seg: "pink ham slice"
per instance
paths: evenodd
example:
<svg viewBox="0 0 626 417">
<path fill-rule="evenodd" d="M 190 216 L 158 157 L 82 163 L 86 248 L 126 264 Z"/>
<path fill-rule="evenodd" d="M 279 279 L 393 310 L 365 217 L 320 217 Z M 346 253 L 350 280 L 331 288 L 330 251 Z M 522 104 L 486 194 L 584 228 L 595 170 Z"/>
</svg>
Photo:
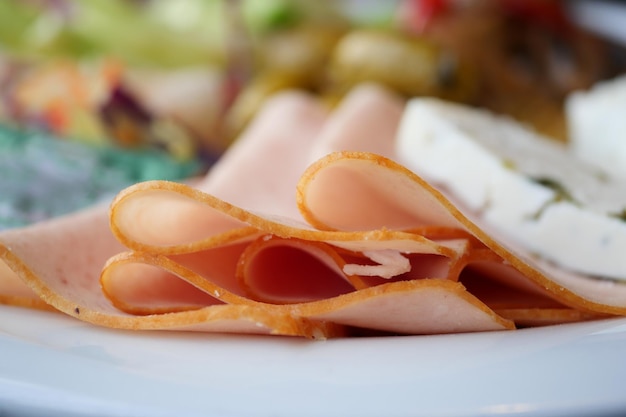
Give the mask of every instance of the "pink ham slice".
<svg viewBox="0 0 626 417">
<path fill-rule="evenodd" d="M 175 329 L 329 337 L 344 334 L 344 326 L 403 333 L 422 334 L 511 329 L 518 318 L 537 323 L 559 322 L 597 317 L 597 313 L 616 313 L 565 290 L 565 296 L 554 296 L 549 279 L 499 245 L 420 178 L 393 162 L 392 142 L 403 108 L 403 101 L 374 85 L 357 88 L 332 115 L 311 97 L 295 92 L 275 96 L 203 181 L 193 186 L 157 181 L 138 184 L 120 193 L 111 206 L 109 230 L 106 208 L 100 207 L 30 228 L 0 233 L 0 258 L 5 262 L 0 283 L 9 283 L 7 300 L 41 300 L 68 314 L 103 326 L 142 329 Z M 512 303 L 498 303 L 498 293 L 524 293 Z M 466 290 L 464 275 L 475 291 L 483 299 Z M 488 292 L 495 280 L 503 290 Z M 36 255 L 45 248 L 47 256 Z M 486 273 L 470 274 L 474 269 Z"/>
<path fill-rule="evenodd" d="M 439 294 L 448 291 L 450 298 L 458 301 L 459 316 L 472 317 L 477 309 L 482 319 L 456 325 L 455 330 L 471 331 L 510 328 L 512 324 L 498 317 L 478 300 L 466 293 L 459 299 L 461 285 L 439 287 L 441 282 L 456 280 L 460 271 L 453 262 L 462 258 L 468 245 L 460 244 L 458 239 L 435 242 L 417 234 L 394 230 L 326 231 L 298 227 L 299 219 L 268 217 L 254 214 L 185 185 L 165 182 L 149 182 L 129 188 L 114 201 L 112 208 L 112 220 L 120 224 L 131 223 L 117 220 L 139 217 L 136 207 L 142 207 L 141 216 L 153 217 L 150 211 L 163 212 L 162 205 L 172 210 L 171 202 L 192 204 L 196 210 L 194 217 L 200 224 L 204 224 L 203 218 L 215 218 L 217 214 L 230 216 L 225 222 L 231 224 L 235 221 L 252 225 L 260 235 L 249 244 L 225 230 L 210 240 L 188 241 L 177 247 L 170 244 L 149 246 L 143 233 L 160 235 L 158 230 L 133 226 L 130 240 L 123 227 L 116 227 L 120 240 L 154 254 L 152 258 L 135 256 L 135 261 L 149 263 L 169 273 L 170 279 L 182 278 L 227 303 L 269 302 L 284 305 L 296 316 L 314 319 L 325 319 L 321 312 L 332 313 L 334 323 L 357 325 L 353 319 L 342 321 L 342 310 L 347 317 L 352 314 L 355 302 L 371 302 L 380 297 L 389 298 L 400 309 L 403 302 L 408 314 L 415 309 L 411 302 L 426 297 L 431 292 Z M 387 284 L 378 283 L 376 291 L 361 277 L 351 277 L 343 271 L 348 261 L 353 262 L 360 256 L 363 267 L 374 266 L 360 254 L 363 250 L 372 252 L 393 250 L 448 258 L 442 263 L 428 257 L 422 266 L 428 275 L 412 278 L 412 282 L 419 278 L 432 283 L 412 286 L 395 282 Z M 145 306 L 147 302 L 139 300 L 145 293 L 119 290 L 132 276 L 123 269 L 130 264 L 131 271 L 138 266 L 126 261 L 109 263 L 102 276 L 102 286 L 118 306 L 128 306 L 133 299 Z M 230 257 L 231 270 L 220 276 L 206 269 L 217 264 L 201 259 L 211 259 L 211 252 L 228 246 L 241 249 L 241 255 Z M 398 326 L 393 315 L 382 322 L 377 318 L 379 313 L 374 309 L 362 314 L 362 323 L 371 322 L 370 328 L 388 331 L 407 331 L 407 326 Z M 137 287 L 153 289 L 163 282 L 159 273 L 140 273 L 137 278 L 145 282 Z M 425 324 L 422 319 L 416 319 L 410 332 L 421 333 L 436 328 L 443 333 L 448 325 Z M 170 305 L 172 309 L 184 308 L 185 303 L 192 305 L 192 298 L 185 300 L 179 299 L 180 306 Z M 433 264 L 444 270 L 433 280 Z M 402 296 L 397 288 L 404 288 L 404 292 L 414 292 L 413 297 Z M 191 248 L 191 252 L 185 254 L 182 248 Z M 222 256 L 222 265 L 229 261 Z M 353 255 L 347 258 L 346 251 Z"/>
<path fill-rule="evenodd" d="M 328 119 L 315 141 L 311 150 L 308 162 L 312 163 L 328 154 L 339 151 L 358 151 L 372 153 L 393 159 L 395 153 L 394 140 L 404 109 L 404 102 L 398 97 L 387 90 L 375 84 L 363 84 L 347 95 L 343 102 L 334 112 L 332 117 Z"/>
<path fill-rule="evenodd" d="M 493 261 L 482 267 L 483 274 L 520 291 L 528 296 L 532 294 L 537 295 L 533 302 L 546 303 L 546 296 L 562 304 L 549 303 L 554 308 L 548 309 L 546 321 L 559 321 L 558 316 L 562 312 L 563 322 L 606 314 L 626 314 L 626 288 L 615 283 L 603 283 L 549 266 L 517 248 L 515 252 L 494 239 L 493 234 L 488 234 L 474 221 L 469 220 L 459 209 L 422 179 L 404 167 L 378 155 L 345 152 L 330 155 L 314 164 L 304 174 L 298 190 L 300 209 L 306 219 L 320 229 L 353 230 L 387 227 L 406 228 L 412 224 L 417 226 L 432 223 L 467 231 L 499 257 L 501 261 Z M 516 310 L 515 314 L 525 317 L 525 323 L 532 323 L 531 311 Z M 344 207 L 344 211 L 330 212 L 328 202 L 331 198 L 334 204 Z M 575 313 L 562 310 L 563 305 L 577 309 Z M 542 322 L 544 312 L 539 312 L 535 322 Z M 360 206 L 366 206 L 369 210 L 359 210 Z M 553 311 L 561 307 L 557 314 Z"/>
<path fill-rule="evenodd" d="M 449 257 L 449 269 L 438 280 L 425 276 L 416 278 L 423 283 L 414 287 L 404 286 L 402 291 L 394 292 L 390 288 L 398 288 L 399 284 L 380 284 L 353 291 L 345 286 L 334 294 L 324 294 L 319 300 L 281 299 L 275 292 L 272 299 L 266 295 L 259 297 L 265 301 L 288 303 L 297 303 L 291 308 L 301 316 L 354 326 L 360 326 L 369 323 L 366 327 L 389 331 L 408 331 L 391 316 L 381 322 L 377 308 L 360 309 L 359 305 L 393 304 L 395 309 L 406 310 L 406 315 L 414 317 L 415 301 L 422 298 L 437 299 L 436 294 L 450 293 L 449 312 L 452 317 L 475 317 L 469 322 L 485 331 L 502 325 L 507 321 L 496 317 L 492 311 L 460 287 L 449 287 L 450 283 L 458 280 L 461 270 L 453 268 L 455 255 L 462 257 L 465 250 L 454 253 L 452 240 L 437 242 L 426 239 L 421 235 L 386 229 L 392 227 L 402 229 L 423 228 L 430 224 L 456 229 L 471 229 L 473 225 L 439 193 L 418 177 L 402 167 L 377 155 L 345 152 L 330 155 L 311 166 L 304 174 L 299 185 L 300 207 L 305 217 L 314 219 L 319 228 L 328 230 L 299 229 L 293 226 L 297 220 L 281 222 L 276 218 L 266 218 L 254 215 L 236 207 L 224 205 L 211 196 L 178 184 L 155 182 L 130 188 L 113 204 L 113 218 L 138 215 L 127 209 L 136 205 L 148 194 L 151 203 L 143 206 L 158 210 L 160 204 L 168 204 L 175 190 L 177 202 L 186 196 L 192 204 L 205 203 L 205 214 L 198 211 L 197 216 L 210 216 L 216 210 L 247 222 L 269 236 L 280 236 L 291 239 L 303 239 L 296 245 L 310 257 L 319 249 L 319 241 L 339 248 L 366 251 L 397 249 L 406 252 L 436 254 Z M 466 259 L 467 264 L 487 263 L 503 269 L 492 273 L 498 277 L 510 276 L 526 280 L 532 291 L 526 293 L 526 307 L 532 306 L 534 313 L 527 308 L 513 309 L 500 306 L 501 310 L 528 323 L 550 323 L 585 319 L 599 316 L 593 313 L 573 312 L 557 302 L 541 296 L 542 292 L 533 280 L 528 280 L 496 254 L 481 246 L 479 250 L 488 254 L 486 258 Z M 297 279 L 307 275 L 291 269 L 291 262 L 284 261 L 275 267 L 280 256 L 263 261 L 253 258 L 244 258 L 243 264 L 256 281 L 271 281 L 273 276 L 280 275 L 283 286 L 290 278 L 292 286 L 297 286 Z M 421 320 L 412 321 L 411 332 L 447 332 L 451 324 L 443 320 L 435 324 L 428 315 L 428 326 Z M 338 192 L 334 202 L 354 214 L 346 217 L 341 211 L 334 214 L 326 208 L 328 196 L 317 188 L 333 188 Z M 334 275 L 339 283 L 351 281 L 336 270 L 345 267 L 345 262 L 335 262 Z M 290 239 L 288 244 L 270 244 L 275 248 L 292 249 L 296 246 Z M 459 324 L 450 331 L 470 331 L 478 328 Z M 257 246 L 263 247 L 265 242 L 275 242 L 276 237 L 257 240 Z M 490 319 L 489 324 L 476 319 L 477 311 Z M 456 296 L 461 293 L 473 299 L 474 304 Z M 414 201 L 407 203 L 406 195 L 416 196 Z M 363 207 L 369 208 L 363 217 L 358 217 Z M 332 285 L 325 283 L 324 289 L 332 292 Z M 318 265 L 328 265 L 329 261 L 320 261 L 318 256 Z M 151 252 L 159 252 L 159 247 L 150 247 Z M 354 311 L 359 311 L 360 321 L 355 318 Z M 388 296 L 392 302 L 379 301 Z M 184 273 L 177 273 L 180 277 L 188 279 Z M 306 241 L 317 242 L 306 247 Z M 162 202 L 157 198 L 162 190 Z M 257 247 L 255 253 L 263 253 Z M 312 268 L 307 263 L 303 268 Z M 407 237 L 412 235 L 416 242 Z M 407 282 L 416 282 L 415 278 Z"/>
<path fill-rule="evenodd" d="M 178 280 L 169 290 L 183 299 L 190 296 L 196 301 L 192 308 L 169 309 L 167 314 L 140 316 L 124 312 L 108 299 L 100 287 L 99 277 L 103 267 L 111 257 L 124 258 L 123 248 L 114 237 L 109 226 L 109 206 L 99 206 L 88 210 L 26 228 L 0 232 L 0 248 L 2 295 L 3 302 L 28 306 L 51 306 L 65 313 L 102 326 L 138 329 L 175 329 L 247 333 L 266 333 L 325 337 L 336 334 L 336 326 L 294 317 L 289 311 L 271 306 L 262 306 L 247 304 L 227 304 L 204 293 L 199 294 L 193 285 Z M 268 138 L 280 137 L 285 140 L 298 137 L 312 139 L 322 126 L 326 111 L 313 99 L 299 94 L 290 94 L 273 102 L 259 118 L 256 129 L 260 129 L 259 135 Z M 249 226 L 231 232 L 231 238 L 245 240 L 254 231 Z M 273 124 L 266 121 L 284 117 L 289 123 Z M 161 312 L 167 309 L 150 305 Z M 185 227 L 185 222 L 180 222 L 177 227 Z M 309 130 L 302 130 L 301 126 L 309 126 Z M 250 135 L 256 136 L 251 128 Z"/>
<path fill-rule="evenodd" d="M 211 300 L 203 293 L 203 301 L 209 301 L 193 310 L 169 310 L 167 315 L 139 316 L 124 313 L 113 305 L 101 290 L 98 279 L 102 268 L 108 258 L 120 252 L 123 248 L 113 237 L 108 227 L 108 210 L 106 206 L 99 206 L 88 210 L 23 229 L 4 232 L 0 235 L 0 258 L 4 263 L 3 280 L 22 281 L 23 285 L 19 294 L 5 296 L 4 302 L 25 306 L 39 306 L 33 300 L 40 300 L 60 311 L 83 320 L 107 327 L 134 329 L 159 329 L 294 335 L 327 337 L 337 334 L 338 330 L 333 326 L 301 319 L 274 308 L 260 308 L 249 305 L 231 305 Z M 190 285 L 180 281 L 167 289 L 188 293 L 195 293 Z"/>
</svg>

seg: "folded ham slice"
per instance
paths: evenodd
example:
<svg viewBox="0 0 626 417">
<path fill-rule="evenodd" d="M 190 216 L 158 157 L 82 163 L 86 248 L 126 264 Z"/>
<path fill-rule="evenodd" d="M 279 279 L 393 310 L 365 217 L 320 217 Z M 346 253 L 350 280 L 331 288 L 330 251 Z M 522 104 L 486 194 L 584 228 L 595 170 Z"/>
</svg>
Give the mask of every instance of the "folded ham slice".
<svg viewBox="0 0 626 417">
<path fill-rule="evenodd" d="M 403 334 L 425 334 L 513 329 L 518 325 L 552 324 L 626 313 L 626 308 L 585 298 L 583 292 L 563 288 L 546 272 L 505 248 L 424 180 L 395 161 L 393 144 L 405 102 L 377 86 L 365 85 L 354 90 L 336 110 L 329 111 L 314 98 L 299 92 L 282 93 L 270 100 L 239 139 L 201 182 L 191 185 L 161 181 L 140 183 L 120 192 L 109 208 L 101 206 L 33 226 L 0 233 L 0 290 L 3 302 L 35 306 L 50 306 L 72 316 L 106 327 L 276 334 L 324 338 L 359 333 L 362 329 Z"/>
<path fill-rule="evenodd" d="M 336 326 L 320 322 L 315 323 L 292 315 L 283 309 L 240 304 L 227 304 L 209 297 L 197 295 L 191 284 L 177 282 L 167 288 L 167 292 L 196 294 L 196 298 L 206 303 L 204 308 L 196 303 L 195 309 L 150 307 L 162 314 L 139 315 L 119 309 L 101 289 L 99 278 L 103 267 L 110 257 L 120 262 L 125 248 L 113 237 L 109 223 L 109 207 L 104 205 L 25 228 L 0 232 L 1 290 L 3 302 L 20 305 L 51 306 L 65 313 L 93 323 L 110 327 L 140 329 L 176 329 L 206 331 L 285 334 L 323 337 L 336 334 Z M 323 119 L 312 120 L 311 114 L 325 114 L 324 108 L 311 98 L 296 94 L 274 102 L 259 119 L 256 129 L 269 138 L 276 136 L 289 139 L 302 132 L 300 126 L 311 125 L 310 138 L 321 128 Z M 278 117 L 287 117 L 288 123 L 269 125 L 264 120 L 274 120 Z M 241 231 L 243 236 L 250 234 L 251 228 Z M 142 308 L 144 314 L 151 309 Z"/>
</svg>

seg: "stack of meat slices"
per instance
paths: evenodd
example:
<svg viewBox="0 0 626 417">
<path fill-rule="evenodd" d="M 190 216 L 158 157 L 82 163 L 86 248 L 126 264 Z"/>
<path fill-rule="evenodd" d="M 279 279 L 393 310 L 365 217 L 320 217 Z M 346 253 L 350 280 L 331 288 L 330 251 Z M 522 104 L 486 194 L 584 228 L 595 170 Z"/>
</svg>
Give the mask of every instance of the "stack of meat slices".
<svg viewBox="0 0 626 417">
<path fill-rule="evenodd" d="M 300 92 L 284 92 L 270 99 L 247 129 L 205 177 L 182 183 L 155 181 L 136 184 L 120 193 L 110 206 L 104 205 L 21 229 L 0 233 L 0 299 L 3 303 L 56 310 L 95 324 L 114 328 L 180 330 L 287 335 L 324 338 L 375 332 L 385 334 L 430 334 L 514 329 L 519 327 L 572 322 L 626 313 L 626 292 L 617 281 L 596 280 L 555 266 L 544 269 L 529 251 L 515 249 L 461 207 L 428 182 L 398 162 L 396 142 L 406 103 L 376 85 L 362 85 L 351 92 L 336 109 L 328 110 L 318 99 Z"/>
</svg>

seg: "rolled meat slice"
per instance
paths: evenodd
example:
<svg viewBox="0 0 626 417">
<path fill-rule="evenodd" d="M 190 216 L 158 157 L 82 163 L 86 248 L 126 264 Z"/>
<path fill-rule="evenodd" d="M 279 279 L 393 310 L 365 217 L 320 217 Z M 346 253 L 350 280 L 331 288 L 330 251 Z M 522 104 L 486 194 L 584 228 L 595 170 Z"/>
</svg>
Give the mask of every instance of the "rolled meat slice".
<svg viewBox="0 0 626 417">
<path fill-rule="evenodd" d="M 125 247 L 116 240 L 111 232 L 108 205 L 103 205 L 21 229 L 0 232 L 1 290 L 3 302 L 27 306 L 52 307 L 69 315 L 97 324 L 110 327 L 140 329 L 178 329 L 208 331 L 281 334 L 326 337 L 338 331 L 336 326 L 295 317 L 286 310 L 270 306 L 259 307 L 251 304 L 227 304 L 205 293 L 199 294 L 193 285 L 179 280 L 174 283 L 161 275 L 162 280 L 168 283 L 167 290 L 184 298 L 192 296 L 194 303 L 172 308 L 171 300 L 166 300 L 165 307 L 158 299 L 136 305 L 132 314 L 115 306 L 101 289 L 99 279 L 104 264 L 123 263 Z M 324 122 L 325 109 L 311 97 L 296 92 L 276 99 L 259 118 L 260 125 L 273 131 L 264 133 L 269 139 L 279 134 L 285 141 L 297 136 L 304 139 L 303 124 L 310 126 L 310 141 Z M 252 228 L 235 224 L 230 236 L 244 241 L 255 232 Z M 266 118 L 275 120 L 284 117 L 292 123 L 270 124 L 262 121 Z M 186 223 L 173 219 L 169 225 L 180 227 Z M 167 314 L 136 315 L 143 313 L 166 310 Z M 187 218 L 192 221 L 189 230 L 194 232 L 193 218 Z M 221 219 L 214 219 L 212 224 L 220 225 Z M 219 226 L 230 231 L 231 224 Z M 237 178 L 231 178 L 232 183 L 238 183 Z M 143 291 L 143 300 L 149 295 Z"/>
<path fill-rule="evenodd" d="M 140 183 L 120 192 L 109 208 L 102 206 L 30 227 L 0 233 L 1 291 L 6 302 L 49 305 L 65 313 L 102 326 L 135 329 L 157 329 L 295 335 L 324 338 L 351 334 L 354 328 L 405 334 L 424 334 L 513 329 L 517 325 L 551 324 L 626 313 L 621 304 L 600 302 L 559 284 L 552 275 L 496 239 L 429 183 L 396 161 L 394 141 L 404 108 L 403 101 L 377 86 L 365 85 L 354 90 L 332 113 L 312 97 L 300 92 L 286 92 L 271 98 L 249 127 L 203 179 L 192 185 L 162 181 Z"/>
<path fill-rule="evenodd" d="M 286 303 L 301 316 L 314 317 L 321 311 L 335 310 L 333 322 L 356 326 L 350 319 L 342 323 L 340 311 L 348 312 L 354 300 L 383 297 L 382 287 L 401 288 L 401 284 L 376 281 L 362 271 L 382 267 L 364 254 L 396 252 L 401 259 L 400 251 L 436 255 L 419 264 L 423 270 L 438 278 L 456 280 L 462 268 L 458 267 L 452 272 L 453 259 L 461 258 L 465 248 L 459 241 L 471 237 L 440 224 L 422 228 L 421 232 L 445 237 L 440 244 L 418 233 L 382 229 L 355 231 L 320 231 L 306 223 L 302 217 L 284 209 L 275 209 L 268 217 L 263 200 L 268 196 L 255 197 L 254 190 L 246 194 L 228 196 L 231 174 L 222 174 L 243 166 L 238 172 L 256 170 L 246 175 L 246 181 L 271 181 L 272 176 L 262 177 L 261 172 L 275 172 L 275 164 L 264 168 L 272 158 L 257 160 L 262 149 L 278 149 L 274 146 L 257 148 L 250 153 L 244 145 L 251 135 L 244 135 L 238 144 L 207 179 L 199 190 L 177 184 L 161 182 L 144 183 L 126 190 L 114 201 L 111 218 L 114 230 L 120 240 L 130 248 L 167 256 L 171 274 L 186 280 L 207 278 L 206 274 L 196 275 L 197 269 L 187 269 L 189 258 L 200 259 L 201 252 L 231 241 L 230 231 L 250 231 L 240 237 L 244 239 L 255 237 L 255 243 L 248 247 L 238 266 L 241 288 L 214 288 L 207 284 L 205 290 L 219 293 L 223 297 L 245 294 L 262 302 Z M 312 152 L 323 148 L 327 151 L 358 146 L 371 149 L 384 149 L 389 154 L 402 109 L 402 102 L 379 87 L 369 85 L 355 91 L 327 121 Z M 163 227 L 166 223 L 153 221 L 141 225 L 145 219 L 161 219 L 161 212 L 182 218 L 194 217 L 194 232 L 183 239 L 161 240 L 173 228 Z M 479 309 L 490 324 L 471 322 L 454 328 L 465 331 L 512 327 L 512 323 L 498 317 L 478 300 L 466 294 L 474 303 L 459 303 L 469 310 Z M 374 310 L 362 318 L 362 324 L 369 321 L 376 330 L 420 332 L 437 330 L 445 331 L 447 324 L 426 324 L 419 318 L 409 327 L 398 326 L 392 318 L 374 325 L 373 316 L 377 314 Z M 458 293 L 462 285 L 440 289 L 435 282 L 430 286 L 425 285 L 405 288 L 420 298 L 430 291 Z M 322 243 L 336 253 L 343 251 L 359 252 L 361 264 L 346 263 L 344 258 L 332 256 L 320 249 Z M 320 279 L 324 284 L 306 282 L 307 271 L 314 263 L 319 270 L 330 271 L 331 278 Z M 377 130 L 359 128 L 356 133 L 350 130 L 360 120 L 374 120 L 383 113 L 387 124 L 379 121 Z M 206 220 L 220 218 L 229 226 L 227 234 Z M 446 258 L 444 272 L 434 273 L 427 265 L 442 265 L 441 258 Z M 345 274 L 346 265 L 359 267 L 361 275 Z M 298 262 L 292 262 L 294 257 L 304 258 L 314 262 L 300 265 L 302 269 L 298 272 Z M 328 291 L 322 296 L 309 293 L 311 286 Z M 285 283 L 291 281 L 292 293 L 285 295 Z M 282 286 L 271 280 L 278 274 L 283 277 Z M 298 151 L 307 150 L 307 142 L 299 142 Z M 292 203 L 298 181 L 292 179 Z M 275 263 L 293 265 L 287 272 Z M 251 226 L 267 238 L 259 236 L 245 226 Z M 285 179 L 290 178 L 287 164 Z M 292 255 L 278 257 L 279 252 Z M 320 251 L 327 261 L 320 260 Z M 367 288 L 382 286 L 376 291 Z M 218 199 L 219 194 L 230 201 Z M 302 164 L 300 174 L 307 167 Z"/>
</svg>

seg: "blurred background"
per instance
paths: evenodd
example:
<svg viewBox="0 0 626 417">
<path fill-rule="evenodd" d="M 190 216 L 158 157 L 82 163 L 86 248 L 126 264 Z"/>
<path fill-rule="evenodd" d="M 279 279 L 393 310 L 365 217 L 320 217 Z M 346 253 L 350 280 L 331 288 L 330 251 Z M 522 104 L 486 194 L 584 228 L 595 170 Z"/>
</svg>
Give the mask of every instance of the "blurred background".
<svg viewBox="0 0 626 417">
<path fill-rule="evenodd" d="M 21 226 L 82 207 L 110 197 L 129 184 L 150 179 L 180 179 L 204 173 L 246 126 L 267 97 L 282 89 L 303 89 L 319 96 L 332 109 L 354 85 L 366 81 L 381 83 L 405 98 L 428 95 L 489 109 L 521 121 L 556 140 L 567 141 L 564 100 L 573 91 L 587 89 L 602 80 L 612 79 L 626 71 L 626 55 L 622 46 L 622 2 L 570 0 L 344 0 L 1 0 L 0 5 L 0 229 Z"/>
</svg>

